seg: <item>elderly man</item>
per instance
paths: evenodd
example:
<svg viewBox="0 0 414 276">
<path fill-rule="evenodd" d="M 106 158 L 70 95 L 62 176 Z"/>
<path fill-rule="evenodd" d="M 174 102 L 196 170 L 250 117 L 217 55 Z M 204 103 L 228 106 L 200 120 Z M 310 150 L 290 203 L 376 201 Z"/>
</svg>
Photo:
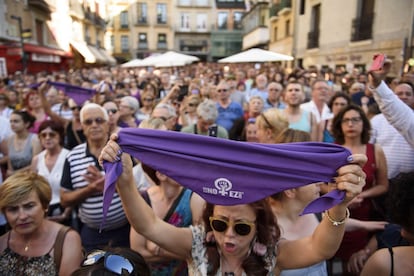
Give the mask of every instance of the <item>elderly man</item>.
<svg viewBox="0 0 414 276">
<path fill-rule="evenodd" d="M 182 128 L 177 124 L 178 117 L 177 114 L 176 109 L 175 107 L 169 104 L 165 103 L 160 103 L 156 105 L 151 114 L 151 118 L 160 118 L 165 121 L 165 126 L 166 126 L 168 130 L 178 131 Z"/>
<path fill-rule="evenodd" d="M 81 235 L 82 243 L 87 251 L 96 248 L 110 244 L 113 246 L 122 246 L 129 247 L 129 224 L 124 214 L 120 198 L 117 193 L 111 202 L 105 224 L 100 232 L 102 220 L 103 191 L 104 185 L 104 174 L 103 169 L 98 162 L 98 158 L 102 149 L 105 145 L 108 139 L 109 134 L 108 115 L 105 109 L 99 105 L 94 103 L 89 103 L 84 105 L 80 112 L 80 119 L 84 133 L 87 139 L 86 143 L 81 144 L 72 149 L 68 155 L 65 162 L 61 183 L 61 205 L 64 207 L 77 207 L 79 217 L 81 224 L 79 231 Z"/>
<path fill-rule="evenodd" d="M 268 92 L 268 97 L 264 104 L 264 109 L 266 110 L 270 108 L 274 108 L 283 109 L 287 106 L 285 104 L 282 100 L 282 96 L 283 88 L 282 84 L 281 84 L 277 82 L 272 82 L 270 83 L 269 83 L 267 88 Z"/>
<path fill-rule="evenodd" d="M 222 126 L 229 132 L 233 125 L 236 120 L 243 116 L 243 110 L 242 106 L 238 103 L 231 101 L 230 97 L 230 93 L 228 85 L 224 80 L 218 84 L 216 88 L 217 98 L 217 102 L 216 106 L 219 114 L 216 121 L 217 124 Z"/>
</svg>

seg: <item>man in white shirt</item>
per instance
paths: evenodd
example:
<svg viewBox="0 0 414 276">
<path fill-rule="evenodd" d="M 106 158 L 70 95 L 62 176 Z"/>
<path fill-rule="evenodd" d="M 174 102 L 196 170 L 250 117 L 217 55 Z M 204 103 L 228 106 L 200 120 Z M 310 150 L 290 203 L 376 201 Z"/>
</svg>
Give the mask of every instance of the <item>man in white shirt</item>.
<svg viewBox="0 0 414 276">
<path fill-rule="evenodd" d="M 312 83 L 311 101 L 301 104 L 302 109 L 312 113 L 315 116 L 317 124 L 324 120 L 331 119 L 333 116 L 327 104 L 330 95 L 330 88 L 325 80 L 315 80 L 313 84 Z"/>
</svg>

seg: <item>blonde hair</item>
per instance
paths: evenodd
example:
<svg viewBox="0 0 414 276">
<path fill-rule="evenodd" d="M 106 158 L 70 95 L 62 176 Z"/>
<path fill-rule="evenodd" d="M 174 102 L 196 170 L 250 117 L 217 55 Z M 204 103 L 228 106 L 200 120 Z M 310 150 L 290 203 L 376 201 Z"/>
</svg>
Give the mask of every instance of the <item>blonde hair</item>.
<svg viewBox="0 0 414 276">
<path fill-rule="evenodd" d="M 139 125 L 139 128 L 149 129 L 164 130 L 166 129 L 165 122 L 163 119 L 154 117 L 152 117 L 142 121 Z"/>
<path fill-rule="evenodd" d="M 311 138 L 309 132 L 307 132 L 300 130 L 288 128 L 289 129 L 285 129 L 275 140 L 275 143 L 282 143 L 301 142 L 307 142 L 311 141 Z"/>
<path fill-rule="evenodd" d="M 270 129 L 272 133 L 272 138 L 275 139 L 286 129 L 288 128 L 289 124 L 289 123 L 286 117 L 283 112 L 275 108 L 270 108 L 265 111 L 258 116 L 256 118 L 256 123 L 259 129 Z"/>
<path fill-rule="evenodd" d="M 35 191 L 39 198 L 43 208 L 46 209 L 48 208 L 52 195 L 51 188 L 47 180 L 42 176 L 34 172 L 25 171 L 21 171 L 14 174 L 7 178 L 0 187 L 0 209 L 4 214 L 4 210 L 7 206 L 14 205 L 24 200 L 33 191 Z"/>
</svg>

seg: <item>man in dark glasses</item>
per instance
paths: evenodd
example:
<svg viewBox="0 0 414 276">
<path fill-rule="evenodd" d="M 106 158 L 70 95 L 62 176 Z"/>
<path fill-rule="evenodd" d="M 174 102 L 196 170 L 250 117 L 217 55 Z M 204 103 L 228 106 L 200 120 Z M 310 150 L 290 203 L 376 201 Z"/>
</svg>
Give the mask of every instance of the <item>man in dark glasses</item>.
<svg viewBox="0 0 414 276">
<path fill-rule="evenodd" d="M 102 192 L 103 194 L 104 180 L 103 168 L 98 163 L 97 159 L 109 136 L 109 116 L 107 110 L 95 103 L 88 103 L 81 108 L 80 115 L 80 119 L 83 131 L 86 138 L 86 143 L 81 144 L 72 149 L 65 162 L 61 183 L 61 205 L 67 207 L 69 206 L 77 208 L 80 222 L 79 230 L 83 245 L 87 251 L 100 246 L 104 246 L 111 242 L 113 246 L 129 246 L 129 225 L 125 217 L 119 197 L 116 197 L 111 203 L 109 217 L 105 226 L 100 233 L 99 229 L 102 217 L 101 207 L 103 203 Z"/>
</svg>

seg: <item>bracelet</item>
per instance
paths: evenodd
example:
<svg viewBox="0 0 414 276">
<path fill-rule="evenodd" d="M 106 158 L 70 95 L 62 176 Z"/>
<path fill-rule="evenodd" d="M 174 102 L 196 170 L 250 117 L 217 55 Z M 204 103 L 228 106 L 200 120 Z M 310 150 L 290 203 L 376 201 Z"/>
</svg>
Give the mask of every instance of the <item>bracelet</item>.
<svg viewBox="0 0 414 276">
<path fill-rule="evenodd" d="M 338 221 L 334 220 L 329 214 L 329 212 L 328 210 L 323 213 L 324 217 L 328 217 L 326 218 L 333 224 L 331 225 L 338 226 L 344 224 L 346 221 L 350 216 L 350 212 L 348 208 L 346 208 L 346 213 L 345 217 L 342 220 Z"/>
</svg>

